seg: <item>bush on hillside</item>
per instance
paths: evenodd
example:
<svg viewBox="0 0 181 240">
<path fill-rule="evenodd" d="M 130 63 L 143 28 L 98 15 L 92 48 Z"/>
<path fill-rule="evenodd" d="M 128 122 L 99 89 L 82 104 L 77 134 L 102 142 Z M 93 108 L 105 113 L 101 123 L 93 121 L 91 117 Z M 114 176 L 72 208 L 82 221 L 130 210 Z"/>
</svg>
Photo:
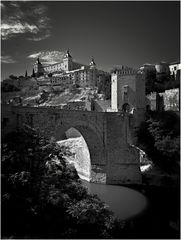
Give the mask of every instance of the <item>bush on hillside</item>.
<svg viewBox="0 0 181 240">
<path fill-rule="evenodd" d="M 2 82 L 1 88 L 2 92 L 14 92 L 19 91 L 21 90 L 14 85 L 9 83 L 4 83 Z"/>
</svg>

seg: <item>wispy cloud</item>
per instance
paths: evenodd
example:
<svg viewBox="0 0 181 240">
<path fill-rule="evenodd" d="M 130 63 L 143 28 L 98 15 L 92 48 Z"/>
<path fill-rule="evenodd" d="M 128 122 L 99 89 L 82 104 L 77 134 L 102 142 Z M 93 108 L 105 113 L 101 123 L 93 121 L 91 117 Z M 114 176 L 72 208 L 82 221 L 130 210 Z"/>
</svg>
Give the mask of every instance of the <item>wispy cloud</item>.
<svg viewBox="0 0 181 240">
<path fill-rule="evenodd" d="M 26 39 L 30 40 L 35 41 L 40 41 L 46 39 L 51 36 L 51 34 L 49 30 L 45 30 L 47 31 L 43 34 L 42 35 L 40 34 L 37 36 L 33 36 L 29 38 Z"/>
<path fill-rule="evenodd" d="M 6 23 L 3 23 L 1 26 L 1 31 L 2 39 L 4 40 L 9 38 L 17 34 L 20 34 L 28 32 L 37 34 L 39 30 L 38 29 L 35 25 L 30 25 L 27 23 L 24 24 L 24 25 L 19 21 L 15 21 L 17 22 L 8 23 L 10 24 Z"/>
<path fill-rule="evenodd" d="M 7 63 L 5 64 L 15 63 L 16 61 L 10 56 L 1 56 L 1 63 Z"/>
<path fill-rule="evenodd" d="M 12 1 L 8 2 L 10 1 L 1 3 L 2 16 L 1 27 L 1 34 L 2 40 L 6 40 L 10 38 L 18 36 L 27 33 L 29 35 L 25 36 L 27 40 L 35 41 L 39 41 L 47 38 L 50 37 L 51 33 L 50 31 L 51 27 L 50 22 L 50 18 L 47 17 L 47 7 L 42 4 L 35 2 L 20 2 L 16 1 L 14 2 Z"/>
<path fill-rule="evenodd" d="M 34 53 L 28 56 L 28 58 L 35 59 L 38 57 L 39 57 L 41 62 L 44 64 L 53 64 L 59 62 L 61 62 L 65 53 L 66 52 L 60 51 L 42 51 L 40 52 Z"/>
</svg>

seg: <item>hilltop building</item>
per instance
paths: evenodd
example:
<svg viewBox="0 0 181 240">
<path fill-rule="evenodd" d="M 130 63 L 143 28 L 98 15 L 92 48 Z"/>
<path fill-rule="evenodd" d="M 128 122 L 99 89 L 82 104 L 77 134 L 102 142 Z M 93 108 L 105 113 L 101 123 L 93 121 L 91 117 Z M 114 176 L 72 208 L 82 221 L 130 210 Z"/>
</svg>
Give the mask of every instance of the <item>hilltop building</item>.
<svg viewBox="0 0 181 240">
<path fill-rule="evenodd" d="M 43 65 L 38 57 L 37 61 L 34 65 L 34 72 L 37 78 L 39 85 L 44 86 L 42 85 L 61 86 L 65 86 L 66 87 L 71 84 L 77 84 L 82 87 L 86 87 L 97 86 L 98 82 L 104 80 L 107 75 L 109 75 L 109 73 L 97 69 L 96 63 L 95 62 L 93 58 L 93 56 L 89 65 L 84 65 L 73 61 L 72 57 L 70 53 L 68 49 L 66 53 L 64 56 L 62 61 L 58 63 L 49 65 Z"/>
<path fill-rule="evenodd" d="M 167 74 L 172 76 L 174 80 L 179 80 L 180 78 L 181 63 L 179 62 L 170 63 L 164 62 L 159 62 L 161 63 L 153 64 L 148 64 L 148 63 L 143 65 L 140 69 L 142 71 L 148 72 L 149 71 L 155 71 L 156 74 Z"/>
</svg>

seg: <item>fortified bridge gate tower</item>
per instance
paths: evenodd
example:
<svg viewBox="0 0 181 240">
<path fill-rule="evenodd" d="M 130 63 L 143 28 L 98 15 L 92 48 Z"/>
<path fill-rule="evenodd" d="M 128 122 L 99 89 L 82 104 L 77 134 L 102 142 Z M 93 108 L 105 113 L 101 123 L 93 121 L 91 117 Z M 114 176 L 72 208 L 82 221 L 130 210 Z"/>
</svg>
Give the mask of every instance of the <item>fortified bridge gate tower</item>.
<svg viewBox="0 0 181 240">
<path fill-rule="evenodd" d="M 43 135 L 47 137 L 55 137 L 57 141 L 65 139 L 65 132 L 72 127 L 76 129 L 81 133 L 85 140 L 89 149 L 91 162 L 91 168 L 90 181 L 111 184 L 136 184 L 141 182 L 141 176 L 139 158 L 139 151 L 133 146 L 128 143 L 127 136 L 130 126 L 129 116 L 125 113 L 121 112 L 95 112 L 62 110 L 48 107 L 20 107 L 18 106 L 2 105 L 2 133 L 3 135 L 15 129 L 23 128 L 23 124 L 27 124 L 37 130 Z"/>
</svg>

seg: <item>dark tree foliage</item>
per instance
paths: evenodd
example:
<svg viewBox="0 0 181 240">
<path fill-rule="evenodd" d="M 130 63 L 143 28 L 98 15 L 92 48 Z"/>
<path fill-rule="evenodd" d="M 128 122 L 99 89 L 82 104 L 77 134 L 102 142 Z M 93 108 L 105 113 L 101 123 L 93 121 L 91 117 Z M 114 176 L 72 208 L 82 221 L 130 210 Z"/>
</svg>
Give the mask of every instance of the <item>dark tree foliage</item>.
<svg viewBox="0 0 181 240">
<path fill-rule="evenodd" d="M 34 69 L 34 67 L 32 73 L 31 77 L 36 77 L 36 75 Z"/>
<path fill-rule="evenodd" d="M 9 83 L 6 83 L 2 82 L 1 87 L 2 92 L 10 92 L 19 91 L 21 90 L 14 85 Z"/>
<path fill-rule="evenodd" d="M 156 69 L 155 71 L 151 70 L 153 71 L 147 71 L 147 73 L 145 75 L 145 82 L 146 94 L 150 94 L 148 93 L 152 92 L 156 90 L 155 81 L 156 83 Z"/>
<path fill-rule="evenodd" d="M 106 76 L 104 80 L 102 80 L 98 81 L 97 86 L 98 84 L 98 93 L 102 93 L 105 94 L 105 97 L 107 100 L 111 98 L 111 76 Z"/>
<path fill-rule="evenodd" d="M 177 81 L 171 74 L 170 76 L 170 72 L 168 73 L 156 73 L 156 70 L 151 70 L 146 72 L 145 77 L 146 94 L 148 94 L 155 91 L 156 92 L 163 92 L 166 90 L 180 87 L 180 81 Z"/>
<path fill-rule="evenodd" d="M 9 78 L 13 80 L 17 80 L 18 78 L 18 77 L 13 75 L 12 73 L 10 76 L 9 74 Z"/>
<path fill-rule="evenodd" d="M 158 164 L 163 168 L 168 171 L 172 171 L 175 164 L 179 162 L 180 136 L 179 138 L 180 126 L 180 121 L 178 115 L 173 112 L 165 111 L 167 112 L 151 112 L 147 120 L 141 124 L 139 129 L 137 133 L 138 140 L 138 144 L 141 148 L 145 150 L 148 155 L 154 162 Z"/>
<path fill-rule="evenodd" d="M 86 188 L 82 186 L 81 182 L 73 165 L 69 164 L 64 158 L 60 146 L 56 144 L 54 139 L 48 140 L 40 136 L 32 129 L 27 126 L 24 130 L 19 132 L 13 132 L 2 139 L 2 158 L 1 162 L 2 172 L 2 211 L 1 215 L 2 229 L 2 237 L 5 238 L 70 238 L 109 238 L 123 228 L 123 223 L 121 224 L 114 218 L 112 214 L 102 202 L 95 196 L 89 195 Z"/>
</svg>

